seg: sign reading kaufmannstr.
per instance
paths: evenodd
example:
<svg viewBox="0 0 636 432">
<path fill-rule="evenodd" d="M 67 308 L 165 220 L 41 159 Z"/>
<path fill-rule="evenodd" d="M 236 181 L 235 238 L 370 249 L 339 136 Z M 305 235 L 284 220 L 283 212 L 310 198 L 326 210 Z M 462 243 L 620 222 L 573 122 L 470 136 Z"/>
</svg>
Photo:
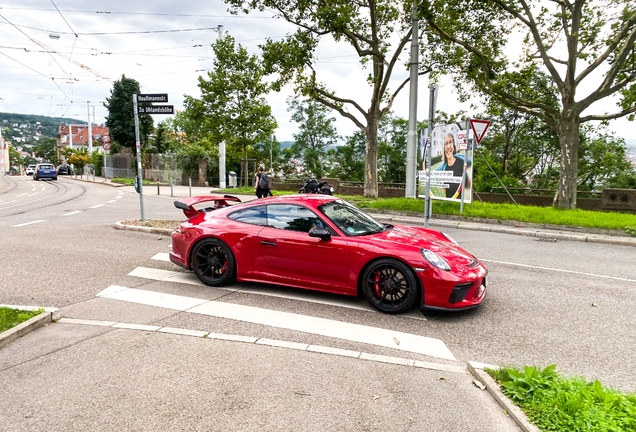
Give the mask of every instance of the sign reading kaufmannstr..
<svg viewBox="0 0 636 432">
<path fill-rule="evenodd" d="M 144 103 L 164 103 L 168 102 L 168 94 L 138 94 L 137 97 L 137 102 Z"/>
</svg>

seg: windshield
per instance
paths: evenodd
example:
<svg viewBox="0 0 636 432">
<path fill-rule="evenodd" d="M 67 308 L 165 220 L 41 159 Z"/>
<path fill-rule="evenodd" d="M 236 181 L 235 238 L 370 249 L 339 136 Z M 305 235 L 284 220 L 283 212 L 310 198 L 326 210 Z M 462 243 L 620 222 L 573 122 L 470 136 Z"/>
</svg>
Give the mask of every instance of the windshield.
<svg viewBox="0 0 636 432">
<path fill-rule="evenodd" d="M 385 230 L 385 226 L 376 221 L 352 205 L 341 200 L 337 200 L 325 204 L 319 207 L 320 211 L 329 219 L 347 236 L 358 236 L 379 233 Z"/>
</svg>

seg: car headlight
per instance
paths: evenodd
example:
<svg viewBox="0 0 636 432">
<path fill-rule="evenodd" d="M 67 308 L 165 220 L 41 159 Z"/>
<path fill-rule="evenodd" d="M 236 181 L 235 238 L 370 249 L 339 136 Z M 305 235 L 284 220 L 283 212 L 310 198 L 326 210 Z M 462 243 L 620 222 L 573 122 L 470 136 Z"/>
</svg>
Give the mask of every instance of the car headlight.
<svg viewBox="0 0 636 432">
<path fill-rule="evenodd" d="M 421 253 L 424 258 L 430 263 L 434 266 L 445 271 L 449 271 L 450 267 L 446 261 L 442 258 L 433 252 L 429 250 L 425 249 L 421 249 Z"/>
</svg>

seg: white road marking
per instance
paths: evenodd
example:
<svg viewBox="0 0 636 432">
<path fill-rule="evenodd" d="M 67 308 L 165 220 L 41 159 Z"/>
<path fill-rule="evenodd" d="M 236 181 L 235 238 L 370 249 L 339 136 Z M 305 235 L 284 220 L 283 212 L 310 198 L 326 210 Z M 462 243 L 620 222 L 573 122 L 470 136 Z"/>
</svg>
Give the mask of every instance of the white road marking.
<svg viewBox="0 0 636 432">
<path fill-rule="evenodd" d="M 514 263 L 492 260 L 483 259 L 480 261 L 507 265 L 528 268 L 543 270 L 580 275 L 601 278 L 636 283 L 636 279 L 630 279 L 611 276 L 600 275 L 596 274 L 574 271 L 544 267 L 533 265 L 528 265 L 524 264 Z"/>
<path fill-rule="evenodd" d="M 107 203 L 113 203 L 117 201 L 115 200 L 109 200 L 111 201 L 107 201 Z"/>
<path fill-rule="evenodd" d="M 93 209 L 101 207 L 103 207 L 103 206 L 101 203 L 100 205 L 96 205 L 89 207 L 89 208 Z"/>
<path fill-rule="evenodd" d="M 35 191 L 36 189 L 34 186 L 31 191 Z"/>
<path fill-rule="evenodd" d="M 2 204 L 8 204 L 16 201 L 17 200 L 13 200 L 5 202 Z"/>
<path fill-rule="evenodd" d="M 169 257 L 169 253 L 157 253 L 150 259 L 155 260 L 169 262 L 170 262 Z"/>
<path fill-rule="evenodd" d="M 434 357 L 452 360 L 457 360 L 442 340 L 402 332 L 321 318 L 254 307 L 200 299 L 118 286 L 112 286 L 97 294 L 97 296 L 140 304 L 235 320 L 335 338 L 390 348 L 401 351 L 421 354 Z"/>
<path fill-rule="evenodd" d="M 370 312 L 377 312 L 369 303 L 352 303 L 352 298 L 345 296 L 340 296 L 340 300 L 317 297 L 315 292 L 299 289 L 296 293 L 286 289 L 265 285 L 257 287 L 226 288 L 222 287 L 216 288 L 232 292 L 238 292 L 273 297 L 339 307 Z M 199 281 L 193 273 L 189 272 L 179 272 L 143 267 L 137 267 L 127 275 L 141 278 L 167 282 L 180 283 L 205 287 L 207 286 Z M 412 311 L 401 315 L 401 317 L 416 319 L 422 321 L 428 321 L 417 308 Z M 151 259 L 162 260 L 162 253 L 158 253 Z"/>
<path fill-rule="evenodd" d="M 38 194 L 38 192 L 28 195 L 28 197 L 31 197 Z"/>
<path fill-rule="evenodd" d="M 38 221 L 34 221 L 20 224 L 12 226 L 15 227 L 20 227 L 35 224 L 43 222 L 45 222 L 45 220 L 36 220 Z"/>
<path fill-rule="evenodd" d="M 255 344 L 292 349 L 301 349 L 308 352 L 330 355 L 343 356 L 366 361 L 372 361 L 440 371 L 464 374 L 468 373 L 467 368 L 463 366 L 440 364 L 402 358 L 376 355 L 359 351 L 346 350 L 330 347 L 306 344 L 238 335 L 234 335 L 210 332 L 137 324 L 87 320 L 67 318 L 59 318 L 58 324 L 90 325 L 115 328 L 116 329 L 136 330 L 165 333 L 216 340 Z"/>
<path fill-rule="evenodd" d="M 118 199 L 122 198 L 122 195 L 118 196 L 115 198 Z"/>
<path fill-rule="evenodd" d="M 16 198 L 21 197 L 28 194 L 24 193 L 23 193 L 21 194 L 16 196 Z"/>
<path fill-rule="evenodd" d="M 69 216 L 74 214 L 81 213 L 81 211 L 74 211 L 60 215 L 63 216 Z"/>
</svg>

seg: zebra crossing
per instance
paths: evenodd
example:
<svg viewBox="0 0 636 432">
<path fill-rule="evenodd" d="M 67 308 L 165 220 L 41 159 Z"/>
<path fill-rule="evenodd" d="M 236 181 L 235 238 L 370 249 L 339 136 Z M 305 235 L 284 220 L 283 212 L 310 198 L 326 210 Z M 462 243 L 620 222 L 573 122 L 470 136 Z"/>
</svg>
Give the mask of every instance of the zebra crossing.
<svg viewBox="0 0 636 432">
<path fill-rule="evenodd" d="M 387 348 L 407 353 L 419 354 L 447 360 L 456 361 L 455 357 L 442 340 L 425 336 L 365 325 L 283 311 L 232 303 L 225 297 L 220 301 L 179 295 L 117 285 L 111 285 L 97 293 L 97 297 L 187 313 L 231 320 L 240 322 L 260 325 Z M 235 286 L 220 288 L 231 293 L 277 297 L 298 301 L 366 311 L 370 313 L 380 313 L 358 299 L 340 296 L 323 296 L 301 290 L 297 291 L 269 286 L 251 286 L 242 284 Z M 129 272 L 128 276 L 154 281 L 204 286 L 192 273 L 139 266 Z M 159 253 L 151 257 L 152 261 L 169 262 L 168 253 Z M 416 310 L 409 318 L 425 320 L 420 311 Z"/>
</svg>

